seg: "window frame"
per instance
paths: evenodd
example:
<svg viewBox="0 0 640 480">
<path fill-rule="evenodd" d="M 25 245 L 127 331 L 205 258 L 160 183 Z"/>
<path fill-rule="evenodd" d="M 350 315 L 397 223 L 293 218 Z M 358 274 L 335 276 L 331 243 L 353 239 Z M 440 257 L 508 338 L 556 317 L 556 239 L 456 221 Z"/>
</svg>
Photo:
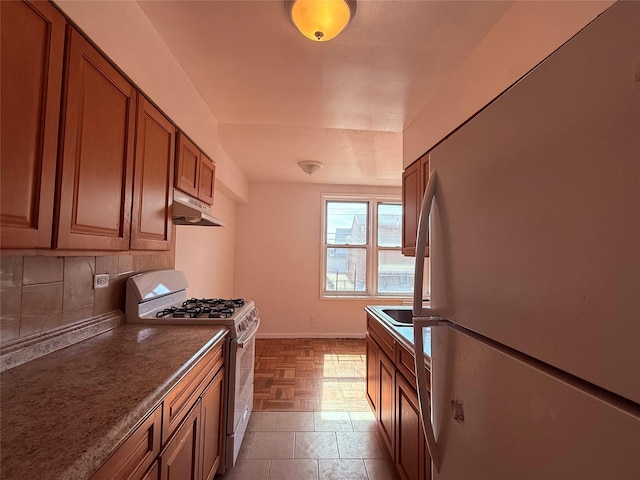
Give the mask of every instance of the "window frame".
<svg viewBox="0 0 640 480">
<path fill-rule="evenodd" d="M 392 250 L 401 252 L 402 248 L 401 241 L 399 247 L 378 246 L 378 204 L 397 204 L 402 205 L 402 195 L 348 194 L 340 194 L 322 193 L 320 268 L 320 299 L 354 299 L 377 298 L 400 299 L 412 299 L 412 293 L 384 293 L 378 292 L 378 252 Z M 343 248 L 366 249 L 366 286 L 365 291 L 336 291 L 326 290 L 327 252 L 329 248 Z M 333 244 L 327 243 L 327 211 L 329 202 L 342 202 L 367 203 L 367 210 L 368 222 L 366 234 L 366 241 L 365 245 Z"/>
</svg>

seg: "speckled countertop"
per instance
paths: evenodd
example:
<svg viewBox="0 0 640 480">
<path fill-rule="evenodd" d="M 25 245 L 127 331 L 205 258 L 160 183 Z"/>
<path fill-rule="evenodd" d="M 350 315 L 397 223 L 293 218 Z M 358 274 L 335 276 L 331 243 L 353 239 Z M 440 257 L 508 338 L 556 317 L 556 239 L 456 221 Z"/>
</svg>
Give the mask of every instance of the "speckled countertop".
<svg viewBox="0 0 640 480">
<path fill-rule="evenodd" d="M 411 310 L 411 307 L 395 306 L 369 306 L 364 309 L 393 335 L 395 339 L 405 346 L 408 349 L 413 352 L 415 348 L 414 343 L 414 333 L 412 325 L 399 325 L 381 311 L 385 309 Z M 423 340 L 424 352 L 427 362 L 430 362 L 431 352 L 431 329 L 426 327 L 423 331 Z"/>
<path fill-rule="evenodd" d="M 160 403 L 166 394 L 197 362 L 204 354 L 225 337 L 227 329 L 210 326 L 144 326 L 126 324 L 58 351 L 2 372 L 0 380 L 0 473 L 3 480 L 40 478 L 72 480 L 89 478 L 144 416 Z"/>
</svg>

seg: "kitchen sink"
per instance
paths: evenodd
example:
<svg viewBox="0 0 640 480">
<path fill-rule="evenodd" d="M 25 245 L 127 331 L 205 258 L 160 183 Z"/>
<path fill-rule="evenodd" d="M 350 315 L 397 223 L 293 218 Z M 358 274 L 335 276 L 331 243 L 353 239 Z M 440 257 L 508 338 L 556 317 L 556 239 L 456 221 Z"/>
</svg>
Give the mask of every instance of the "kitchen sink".
<svg viewBox="0 0 640 480">
<path fill-rule="evenodd" d="M 390 318 L 392 323 L 403 325 L 412 325 L 413 323 L 412 317 L 414 312 L 409 308 L 382 308 L 377 311 Z"/>
</svg>

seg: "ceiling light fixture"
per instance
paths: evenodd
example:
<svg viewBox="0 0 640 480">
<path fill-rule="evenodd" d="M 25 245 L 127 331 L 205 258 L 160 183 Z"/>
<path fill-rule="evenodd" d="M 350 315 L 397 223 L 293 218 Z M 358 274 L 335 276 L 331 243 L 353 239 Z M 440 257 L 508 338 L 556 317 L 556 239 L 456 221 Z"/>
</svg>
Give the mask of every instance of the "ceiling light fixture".
<svg viewBox="0 0 640 480">
<path fill-rule="evenodd" d="M 304 36 L 314 41 L 322 42 L 327 41 L 338 36 L 354 17 L 357 9 L 356 0 L 285 0 L 285 5 L 288 13 L 294 24 Z"/>
<path fill-rule="evenodd" d="M 309 175 L 311 175 L 320 169 L 323 168 L 323 163 L 318 161 L 301 161 L 297 163 L 299 164 L 298 165 L 302 170 L 302 171 L 308 174 Z"/>
</svg>

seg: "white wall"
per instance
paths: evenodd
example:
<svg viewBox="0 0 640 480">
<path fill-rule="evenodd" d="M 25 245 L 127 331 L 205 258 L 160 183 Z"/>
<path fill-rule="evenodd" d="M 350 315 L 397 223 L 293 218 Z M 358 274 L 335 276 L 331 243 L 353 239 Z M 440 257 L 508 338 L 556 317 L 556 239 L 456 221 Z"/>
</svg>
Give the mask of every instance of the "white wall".
<svg viewBox="0 0 640 480">
<path fill-rule="evenodd" d="M 408 166 L 497 96 L 579 31 L 612 4 L 611 0 L 599 1 L 576 1 L 514 2 L 501 19 L 479 44 L 457 71 L 433 96 L 431 100 L 403 132 L 403 167 Z M 473 88 L 468 88 L 469 77 L 474 79 Z"/>
<path fill-rule="evenodd" d="M 175 268 L 184 272 L 189 283 L 188 295 L 200 298 L 216 297 L 221 298 L 231 298 L 233 294 L 236 223 L 236 204 L 217 188 L 214 197 L 213 217 L 224 219 L 226 227 L 210 227 L 182 225 L 176 226 L 176 245 Z"/>
<path fill-rule="evenodd" d="M 366 325 L 364 307 L 371 304 L 399 304 L 398 300 L 375 301 L 371 299 L 352 300 L 320 298 L 321 229 L 322 193 L 357 193 L 400 194 L 400 187 L 375 187 L 299 184 L 250 183 L 250 203 L 237 206 L 236 241 L 235 295 L 255 300 L 261 314 L 262 324 L 259 336 L 330 337 L 363 337 Z M 315 323 L 310 322 L 313 314 L 316 319 Z"/>
</svg>

